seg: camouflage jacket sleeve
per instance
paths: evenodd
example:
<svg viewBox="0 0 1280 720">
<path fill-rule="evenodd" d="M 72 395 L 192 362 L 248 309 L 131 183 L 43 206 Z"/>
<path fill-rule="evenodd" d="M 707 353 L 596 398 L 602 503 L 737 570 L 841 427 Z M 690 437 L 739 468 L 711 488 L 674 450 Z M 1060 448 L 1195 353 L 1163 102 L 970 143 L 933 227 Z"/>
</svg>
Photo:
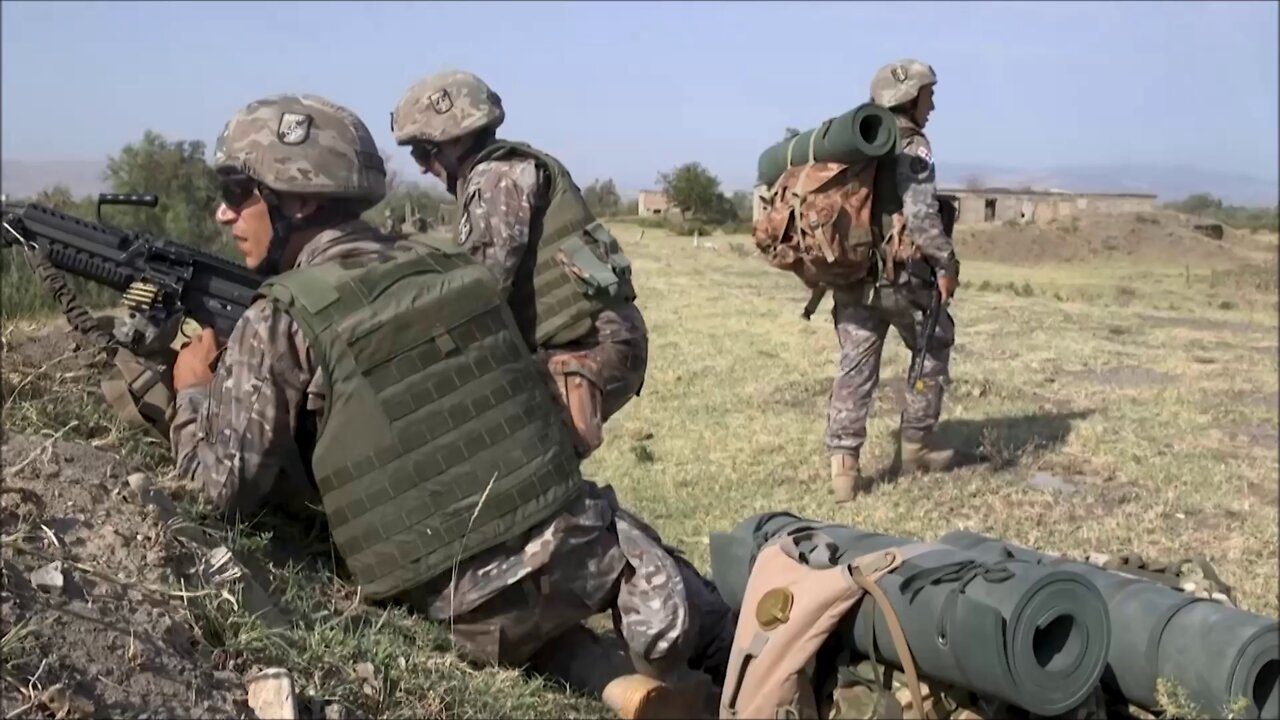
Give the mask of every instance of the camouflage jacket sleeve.
<svg viewBox="0 0 1280 720">
<path fill-rule="evenodd" d="M 928 141 L 922 135 L 909 139 L 898 158 L 897 179 L 903 202 L 903 211 L 906 221 L 906 232 L 935 272 L 959 277 L 959 266 L 951 239 L 944 231 L 935 187 L 935 168 Z"/>
<path fill-rule="evenodd" d="M 486 266 L 500 281 L 504 295 L 508 294 L 528 243 L 537 182 L 536 166 L 533 161 L 524 159 L 513 161 L 494 161 L 482 163 L 473 169 L 467 181 L 459 224 L 459 242 L 472 257 Z"/>
<path fill-rule="evenodd" d="M 314 364 L 300 331 L 285 312 L 263 300 L 250 307 L 231 334 L 211 383 L 206 387 L 189 388 L 178 393 L 170 437 L 180 478 L 200 488 L 219 514 L 253 513 L 272 490 L 282 472 L 291 485 L 306 481 L 294 435 L 302 411 L 309 405 L 308 391 L 315 382 Z"/>
</svg>

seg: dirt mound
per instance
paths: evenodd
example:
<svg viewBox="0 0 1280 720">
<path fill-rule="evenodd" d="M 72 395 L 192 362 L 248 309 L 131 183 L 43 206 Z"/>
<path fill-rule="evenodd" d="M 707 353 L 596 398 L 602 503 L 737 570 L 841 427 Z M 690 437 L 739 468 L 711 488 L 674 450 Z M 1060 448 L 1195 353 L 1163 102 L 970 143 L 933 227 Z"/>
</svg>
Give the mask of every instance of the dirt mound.
<svg viewBox="0 0 1280 720">
<path fill-rule="evenodd" d="M 82 444 L 32 435 L 7 433 L 3 447 L 4 485 L 0 492 L 0 530 L 4 546 L 0 591 L 0 631 L 4 638 L 4 682 L 0 700 L 10 712 L 26 707 L 19 715 L 181 717 L 245 715 L 244 686 L 238 673 L 216 671 L 179 594 L 174 591 L 198 564 L 196 558 L 173 540 L 127 484 L 124 463 L 116 456 Z"/>
<path fill-rule="evenodd" d="M 1157 212 L 1075 216 L 1054 220 L 1042 225 L 1024 225 L 1006 224 L 960 227 L 956 233 L 957 250 L 960 257 L 1016 264 L 1093 261 L 1112 258 L 1195 264 L 1206 262 L 1215 264 L 1241 260 L 1234 248 L 1237 238 L 1231 230 L 1223 240 L 1215 240 L 1195 232 L 1189 221 L 1175 213 Z"/>
</svg>

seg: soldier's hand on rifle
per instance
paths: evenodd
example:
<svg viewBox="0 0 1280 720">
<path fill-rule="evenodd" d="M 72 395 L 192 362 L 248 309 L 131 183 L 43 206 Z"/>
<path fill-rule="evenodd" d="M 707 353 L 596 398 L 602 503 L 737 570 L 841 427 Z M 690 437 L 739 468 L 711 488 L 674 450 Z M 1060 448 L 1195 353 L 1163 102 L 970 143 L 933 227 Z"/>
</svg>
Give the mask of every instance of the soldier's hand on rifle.
<svg viewBox="0 0 1280 720">
<path fill-rule="evenodd" d="M 953 295 L 958 286 L 958 282 L 956 278 L 949 274 L 939 274 L 937 277 L 937 285 L 939 290 L 941 303 L 946 305 Z"/>
<path fill-rule="evenodd" d="M 205 328 L 179 350 L 173 369 L 173 384 L 176 392 L 192 387 L 209 385 L 213 378 L 213 365 L 219 353 L 217 341 L 213 330 Z"/>
</svg>

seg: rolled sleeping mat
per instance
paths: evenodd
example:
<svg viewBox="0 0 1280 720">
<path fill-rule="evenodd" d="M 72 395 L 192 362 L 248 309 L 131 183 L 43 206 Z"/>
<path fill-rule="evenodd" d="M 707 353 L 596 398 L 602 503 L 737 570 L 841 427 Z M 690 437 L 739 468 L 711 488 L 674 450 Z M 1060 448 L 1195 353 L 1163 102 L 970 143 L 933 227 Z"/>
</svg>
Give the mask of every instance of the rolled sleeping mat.
<svg viewBox="0 0 1280 720">
<path fill-rule="evenodd" d="M 1007 558 L 1001 563 L 984 564 L 972 553 L 938 544 L 911 558 L 879 582 L 902 625 L 919 672 L 925 678 L 951 683 L 1042 715 L 1055 715 L 1076 707 L 1092 693 L 1104 668 L 1110 630 L 1102 595 L 1082 575 Z M 829 544 L 798 540 L 799 551 L 812 562 L 843 563 L 879 550 L 914 544 L 913 540 L 773 514 L 749 519 L 731 533 L 711 538 L 713 580 L 726 598 L 739 607 L 754 555 L 769 541 L 783 534 L 812 529 L 821 530 Z M 836 630 L 848 637 L 854 653 L 902 669 L 883 612 L 866 600 Z M 749 547 L 729 550 L 735 542 Z"/>
<path fill-rule="evenodd" d="M 1102 677 L 1103 684 L 1111 692 L 1118 693 L 1131 703 L 1149 709 L 1156 709 L 1157 652 L 1161 635 L 1170 618 L 1179 610 L 1198 599 L 1140 579 L 1107 571 L 1088 564 L 1067 562 L 1029 549 L 966 531 L 957 531 L 943 535 L 938 542 L 971 551 L 983 558 L 1010 553 L 1025 560 L 1056 567 L 1066 565 L 1090 578 L 1098 588 L 1107 602 L 1112 628 L 1111 645 L 1108 651 L 1108 661 Z"/>
<path fill-rule="evenodd" d="M 1177 680 L 1203 713 L 1211 717 L 1226 717 L 1230 706 L 1241 696 L 1248 701 L 1247 718 L 1280 718 L 1280 637 L 1275 620 L 1243 612 L 1217 602 L 1203 601 L 1190 604 L 1178 611 L 1168 623 L 1159 645 L 1158 660 L 1159 675 Z"/>
<path fill-rule="evenodd" d="M 1202 598 L 1195 597 L 1148 580 L 1044 554 L 967 531 L 957 531 L 944 535 L 938 542 L 971 551 L 984 558 L 1004 550 L 1022 558 L 1058 568 L 1070 568 L 1090 578 L 1106 599 L 1113 629 L 1107 667 L 1101 679 L 1108 690 L 1121 694 L 1129 703 L 1151 710 L 1157 709 L 1156 687 L 1159 676 L 1179 683 L 1203 712 L 1213 715 L 1225 712 L 1223 707 L 1239 696 L 1250 701 L 1245 717 L 1280 717 L 1280 624 L 1271 619 Z"/>
<path fill-rule="evenodd" d="M 758 158 L 757 183 L 771 187 L 789 167 L 803 165 L 810 161 L 810 150 L 814 161 L 856 164 L 868 159 L 880 158 L 896 151 L 898 136 L 896 121 L 891 112 L 872 103 L 864 103 L 841 115 L 827 120 L 817 127 L 770 146 Z"/>
<path fill-rule="evenodd" d="M 1111 629 L 1104 599 L 1096 587 L 1079 573 L 1032 564 L 1011 557 L 985 562 L 970 552 L 941 546 L 911 558 L 881 584 L 902 623 L 918 667 L 929 677 L 951 683 L 1012 704 L 1039 715 L 1051 716 L 1066 713 L 1087 700 L 1099 681 L 1105 664 Z M 861 654 L 887 657 L 900 667 L 882 614 L 867 603 L 860 606 L 853 625 L 854 645 Z M 873 649 L 870 631 L 874 618 L 876 642 Z"/>
</svg>

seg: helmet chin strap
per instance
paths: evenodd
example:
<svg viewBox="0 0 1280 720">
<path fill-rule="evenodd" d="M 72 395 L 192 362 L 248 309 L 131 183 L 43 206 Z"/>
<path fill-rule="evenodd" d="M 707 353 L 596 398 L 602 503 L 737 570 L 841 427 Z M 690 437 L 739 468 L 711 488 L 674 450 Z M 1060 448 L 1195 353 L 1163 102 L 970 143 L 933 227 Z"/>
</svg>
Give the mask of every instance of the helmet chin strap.
<svg viewBox="0 0 1280 720">
<path fill-rule="evenodd" d="M 456 197 L 458 183 L 463 168 L 467 167 L 475 157 L 492 138 L 492 134 L 480 130 L 457 157 L 451 157 L 446 161 L 442 154 L 436 159 L 445 170 L 447 191 Z"/>
<path fill-rule="evenodd" d="M 304 218 L 292 218 L 280 207 L 278 195 L 266 187 L 260 187 L 259 192 L 267 207 L 272 229 L 272 235 L 267 248 L 267 252 L 257 271 L 261 275 L 268 277 L 279 274 L 287 270 L 283 265 L 290 238 L 297 232 L 326 225 L 332 219 L 330 214 L 324 207 Z"/>
<path fill-rule="evenodd" d="M 291 235 L 300 228 L 280 207 L 278 197 L 274 192 L 264 187 L 260 187 L 259 192 L 266 204 L 272 228 L 272 235 L 267 248 L 267 253 L 257 269 L 258 273 L 266 277 L 277 275 L 283 271 L 283 258 Z"/>
</svg>

